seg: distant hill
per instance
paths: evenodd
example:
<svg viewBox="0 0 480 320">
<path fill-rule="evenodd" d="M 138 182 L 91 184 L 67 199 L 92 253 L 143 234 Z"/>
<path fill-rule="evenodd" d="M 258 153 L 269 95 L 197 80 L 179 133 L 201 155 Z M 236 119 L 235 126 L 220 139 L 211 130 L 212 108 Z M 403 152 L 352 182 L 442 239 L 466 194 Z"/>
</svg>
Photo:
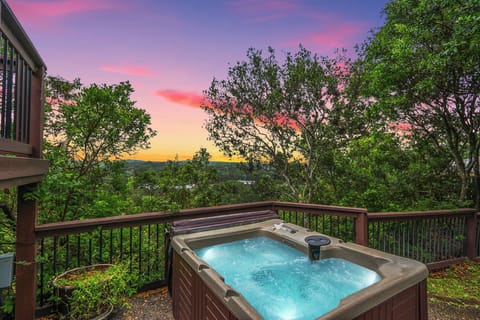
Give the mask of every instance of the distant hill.
<svg viewBox="0 0 480 320">
<path fill-rule="evenodd" d="M 249 181 L 258 179 L 258 175 L 261 175 L 264 170 L 257 170 L 253 171 L 249 170 L 246 170 L 245 166 L 238 162 L 231 162 L 213 161 L 209 163 L 211 167 L 216 167 L 218 179 L 221 181 L 232 180 L 238 180 Z M 155 162 L 157 161 L 130 160 L 126 160 L 126 170 L 129 171 L 162 170 L 169 164 L 169 161 Z M 179 161 L 180 164 L 187 162 L 185 161 Z"/>
</svg>

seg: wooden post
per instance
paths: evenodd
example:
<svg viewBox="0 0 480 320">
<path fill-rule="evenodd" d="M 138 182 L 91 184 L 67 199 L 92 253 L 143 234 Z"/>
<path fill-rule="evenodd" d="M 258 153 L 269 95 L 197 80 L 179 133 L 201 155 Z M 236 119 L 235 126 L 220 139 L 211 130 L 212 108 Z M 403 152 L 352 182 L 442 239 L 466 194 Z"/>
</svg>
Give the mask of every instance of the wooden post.
<svg viewBox="0 0 480 320">
<path fill-rule="evenodd" d="M 18 211 L 17 215 L 16 244 L 16 289 L 15 312 L 15 319 L 34 319 L 35 314 L 36 296 L 36 267 L 35 263 L 36 249 L 35 234 L 36 214 L 37 210 L 36 205 L 36 201 L 32 200 L 24 200 L 24 194 L 32 189 L 35 185 L 28 185 L 18 187 Z"/>
<path fill-rule="evenodd" d="M 32 147 L 32 157 L 37 158 L 42 158 L 43 130 L 43 118 L 44 114 L 43 101 L 43 81 L 45 70 L 43 67 L 32 74 L 31 88 L 30 111 L 30 133 L 29 142 Z"/>
<path fill-rule="evenodd" d="M 368 218 L 367 213 L 365 210 L 364 212 L 360 212 L 358 213 L 356 218 L 355 219 L 355 241 L 356 243 L 364 246 L 368 246 Z"/>
<path fill-rule="evenodd" d="M 467 217 L 466 244 L 466 254 L 469 259 L 474 260 L 476 257 L 476 247 L 477 219 L 477 213 L 475 212 L 470 215 Z"/>
</svg>

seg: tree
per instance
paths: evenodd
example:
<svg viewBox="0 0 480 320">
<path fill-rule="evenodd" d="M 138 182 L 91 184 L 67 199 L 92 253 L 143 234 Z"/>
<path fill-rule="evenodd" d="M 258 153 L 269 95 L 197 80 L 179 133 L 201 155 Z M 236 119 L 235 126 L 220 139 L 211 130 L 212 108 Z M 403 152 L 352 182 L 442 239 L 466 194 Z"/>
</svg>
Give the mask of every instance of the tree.
<svg viewBox="0 0 480 320">
<path fill-rule="evenodd" d="M 441 209 L 459 207 L 451 193 L 458 185 L 456 180 L 452 178 L 453 172 L 448 169 L 448 161 L 436 154 L 436 149 L 426 143 L 413 145 L 404 140 L 406 138 L 390 132 L 375 131 L 350 142 L 346 152 L 337 154 L 337 166 L 333 202 L 339 205 L 343 205 L 366 208 L 369 212 L 386 211 L 423 210 Z"/>
<path fill-rule="evenodd" d="M 261 50 L 249 49 L 247 53 L 247 60 L 229 68 L 227 80 L 213 80 L 209 89 L 205 91 L 205 102 L 202 106 L 209 117 L 205 125 L 211 139 L 227 156 L 239 156 L 251 163 L 269 163 L 284 180 L 287 187 L 284 197 L 291 200 L 311 202 L 318 193 L 316 180 L 322 173 L 322 168 L 331 158 L 330 153 L 337 148 L 345 136 L 344 115 L 346 103 L 342 93 L 348 82 L 348 71 L 349 61 L 343 56 L 332 59 L 315 55 L 301 47 L 296 54 L 287 53 L 283 64 L 278 63 L 273 48 L 268 48 L 268 56 L 264 57 Z"/>
<path fill-rule="evenodd" d="M 196 207 L 203 207 L 217 205 L 219 196 L 215 194 L 214 186 L 217 181 L 217 173 L 215 168 L 210 165 L 209 160 L 211 156 L 205 148 L 202 148 L 194 154 L 191 160 L 187 160 L 181 162 L 177 160 L 168 162 L 166 167 L 159 172 L 159 181 L 162 192 L 162 197 L 170 204 L 172 209 L 180 209 Z"/>
<path fill-rule="evenodd" d="M 479 166 L 480 146 L 480 78 L 480 2 L 476 0 L 459 1 L 455 0 L 400 0 L 391 2 L 385 7 L 386 22 L 360 50 L 362 77 L 365 95 L 375 97 L 376 105 L 373 110 L 386 116 L 389 120 L 405 122 L 411 125 L 411 129 L 418 139 L 428 138 L 446 156 L 450 159 L 461 181 L 459 200 L 465 200 L 472 175 L 474 180 L 473 189 L 475 205 L 480 209 L 480 170 Z"/>
<path fill-rule="evenodd" d="M 95 203 L 94 198 L 102 194 L 100 188 L 109 176 L 112 180 L 121 169 L 121 162 L 114 161 L 137 150 L 149 147 L 149 139 L 155 135 L 155 131 L 150 128 L 150 116 L 143 110 L 135 107 L 135 102 L 131 100 L 132 88 L 128 81 L 113 85 L 97 85 L 83 86 L 78 79 L 71 82 L 57 77 L 48 77 L 46 83 L 45 157 L 50 161 L 50 171 L 45 180 L 41 185 L 40 191 L 43 218 L 49 221 L 55 220 L 76 219 L 86 216 L 96 216 L 96 212 L 86 212 L 85 203 Z M 107 202 L 114 198 L 110 197 Z"/>
</svg>

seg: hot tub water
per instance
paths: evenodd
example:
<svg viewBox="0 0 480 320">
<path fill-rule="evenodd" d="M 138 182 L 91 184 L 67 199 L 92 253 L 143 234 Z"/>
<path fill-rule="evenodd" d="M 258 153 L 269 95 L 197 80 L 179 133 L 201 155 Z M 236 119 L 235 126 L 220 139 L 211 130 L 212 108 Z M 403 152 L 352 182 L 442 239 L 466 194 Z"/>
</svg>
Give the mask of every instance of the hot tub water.
<svg viewBox="0 0 480 320">
<path fill-rule="evenodd" d="M 282 319 L 309 320 L 314 319 L 332 310 L 338 306 L 340 300 L 381 280 L 380 276 L 375 272 L 340 258 L 328 258 L 313 262 L 303 253 L 287 245 L 266 237 L 257 237 L 205 247 L 195 250 L 196 254 L 224 277 L 226 283 L 242 294 L 264 319 Z"/>
</svg>

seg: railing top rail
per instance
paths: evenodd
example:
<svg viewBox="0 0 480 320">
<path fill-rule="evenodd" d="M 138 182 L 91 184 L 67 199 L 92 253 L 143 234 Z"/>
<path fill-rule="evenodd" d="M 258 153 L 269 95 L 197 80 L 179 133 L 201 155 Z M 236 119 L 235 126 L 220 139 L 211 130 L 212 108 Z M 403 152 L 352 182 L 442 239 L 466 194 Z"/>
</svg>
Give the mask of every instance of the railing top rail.
<svg viewBox="0 0 480 320">
<path fill-rule="evenodd" d="M 23 28 L 13 13 L 13 12 L 5 0 L 0 0 L 1 5 L 0 10 L 1 14 L 0 25 L 1 32 L 4 33 L 14 46 L 20 53 L 25 60 L 35 72 L 40 68 L 45 68 L 46 65 Z"/>
<path fill-rule="evenodd" d="M 473 208 L 461 208 L 463 209 L 441 210 L 423 211 L 401 212 L 386 212 L 372 213 L 368 213 L 368 221 L 383 220 L 394 220 L 417 219 L 430 219 L 444 217 L 451 217 L 479 215 L 478 210 Z"/>
<path fill-rule="evenodd" d="M 363 208 L 344 207 L 338 206 L 334 206 L 315 204 L 300 203 L 278 202 L 274 202 L 273 205 L 275 210 L 297 210 L 299 209 L 303 212 L 308 213 L 328 213 L 334 215 L 352 216 L 356 216 L 359 214 L 366 214 L 367 210 Z"/>
</svg>

